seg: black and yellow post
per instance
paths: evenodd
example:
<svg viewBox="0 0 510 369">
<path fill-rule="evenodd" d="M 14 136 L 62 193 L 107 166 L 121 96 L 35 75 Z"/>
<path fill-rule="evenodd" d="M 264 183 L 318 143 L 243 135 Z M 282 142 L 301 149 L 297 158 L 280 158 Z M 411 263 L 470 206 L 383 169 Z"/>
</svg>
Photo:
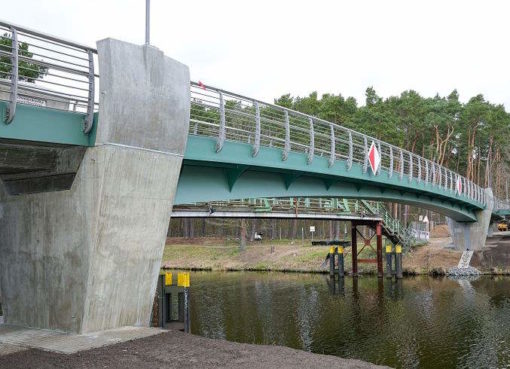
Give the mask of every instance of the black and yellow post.
<svg viewBox="0 0 510 369">
<path fill-rule="evenodd" d="M 334 277 L 335 271 L 335 248 L 332 246 L 331 245 L 329 252 L 329 262 L 330 268 L 329 273 L 330 277 Z"/>
<path fill-rule="evenodd" d="M 184 331 L 188 333 L 190 332 L 190 316 L 189 297 L 190 277 L 190 273 L 178 273 L 178 287 L 182 287 L 183 291 L 178 293 L 179 319 L 178 317 L 179 322 L 184 323 Z"/>
<path fill-rule="evenodd" d="M 392 245 L 386 245 L 385 253 L 386 255 L 386 278 L 387 278 L 391 279 L 393 275 L 392 264 L 392 260 L 393 254 L 392 249 Z"/>
<path fill-rule="evenodd" d="M 339 278 L 343 278 L 344 276 L 344 250 L 343 246 L 339 246 L 337 249 L 338 255 L 338 272 Z"/>
<path fill-rule="evenodd" d="M 397 279 L 401 279 L 403 278 L 402 259 L 402 246 L 397 244 L 395 248 L 395 261 L 396 277 Z"/>
<path fill-rule="evenodd" d="M 173 328 L 188 332 L 190 329 L 189 298 L 190 278 L 189 273 L 178 273 L 177 285 L 173 285 L 173 274 L 169 272 L 165 272 L 159 276 L 157 291 L 159 297 L 158 301 L 159 305 L 157 321 L 160 328 Z M 177 306 L 177 311 L 174 310 Z"/>
</svg>

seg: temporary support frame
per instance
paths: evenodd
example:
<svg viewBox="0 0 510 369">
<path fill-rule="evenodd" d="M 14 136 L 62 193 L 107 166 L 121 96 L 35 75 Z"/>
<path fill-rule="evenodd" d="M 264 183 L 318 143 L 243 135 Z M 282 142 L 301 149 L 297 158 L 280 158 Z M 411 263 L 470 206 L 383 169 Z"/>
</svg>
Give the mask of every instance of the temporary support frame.
<svg viewBox="0 0 510 369">
<path fill-rule="evenodd" d="M 352 273 L 353 277 L 358 277 L 358 263 L 373 263 L 377 264 L 377 273 L 379 278 L 382 278 L 384 273 L 383 264 L 382 241 L 382 224 L 380 221 L 360 220 L 355 221 L 351 221 L 352 264 Z M 366 247 L 369 247 L 376 252 L 376 259 L 362 259 L 358 257 Z M 358 228 L 360 226 L 367 226 L 374 230 L 372 236 L 368 238 L 363 235 Z M 363 246 L 358 252 L 358 234 L 363 240 Z M 376 248 L 373 247 L 372 240 L 376 236 Z"/>
</svg>

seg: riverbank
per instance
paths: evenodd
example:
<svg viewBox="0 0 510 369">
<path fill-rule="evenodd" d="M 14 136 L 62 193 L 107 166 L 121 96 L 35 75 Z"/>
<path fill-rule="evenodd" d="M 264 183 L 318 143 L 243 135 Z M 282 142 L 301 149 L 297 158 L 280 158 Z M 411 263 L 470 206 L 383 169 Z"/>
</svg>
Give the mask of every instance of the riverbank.
<svg viewBox="0 0 510 369">
<path fill-rule="evenodd" d="M 236 343 L 218 339 L 211 339 L 175 331 L 169 331 L 158 335 L 68 355 L 49 352 L 33 349 L 17 352 L 0 357 L 0 369 L 29 368 L 49 369 L 54 368 L 83 368 L 92 369 L 96 368 L 123 369 L 138 368 L 142 369 L 167 368 L 217 368 L 236 369 L 240 368 L 257 369 L 278 368 L 282 369 L 311 368 L 341 368 L 364 369 L 389 368 L 357 360 L 340 358 L 335 356 L 315 354 L 279 346 L 244 344 Z"/>
<path fill-rule="evenodd" d="M 248 243 L 245 249 L 241 251 L 237 242 L 213 238 L 196 238 L 192 239 L 176 238 L 168 238 L 163 257 L 162 267 L 168 269 L 228 271 L 273 271 L 294 272 L 327 273 L 329 267 L 323 263 L 330 247 L 322 246 L 311 246 L 311 241 L 297 241 L 285 240 L 254 242 Z M 444 275 L 449 268 L 457 266 L 461 256 L 462 252 L 452 249 L 450 237 L 431 238 L 427 245 L 416 247 L 404 255 L 403 262 L 404 275 Z M 510 275 L 510 241 L 510 236 L 504 235 L 497 235 L 488 239 L 485 250 L 475 252 L 471 265 L 477 268 L 484 274 Z M 376 274 L 376 264 L 359 264 L 359 272 L 365 274 Z M 348 273 L 351 269 L 351 255 L 350 248 L 345 248 L 345 269 Z M 375 258 L 375 252 L 367 246 L 360 257 L 365 258 Z"/>
</svg>

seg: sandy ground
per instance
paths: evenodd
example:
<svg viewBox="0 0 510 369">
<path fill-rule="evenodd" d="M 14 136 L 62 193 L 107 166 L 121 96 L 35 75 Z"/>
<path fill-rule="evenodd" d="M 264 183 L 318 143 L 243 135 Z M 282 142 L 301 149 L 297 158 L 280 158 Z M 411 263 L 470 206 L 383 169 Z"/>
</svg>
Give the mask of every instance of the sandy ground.
<svg viewBox="0 0 510 369">
<path fill-rule="evenodd" d="M 217 368 L 236 369 L 243 368 L 254 369 L 258 368 L 262 369 L 277 368 L 283 369 L 316 368 L 354 368 L 358 369 L 379 368 L 386 368 L 357 360 L 345 359 L 333 356 L 315 354 L 278 346 L 255 345 L 235 343 L 222 340 L 215 340 L 174 331 L 170 331 L 159 335 L 69 355 L 59 354 L 32 349 L 7 355 L 0 357 L 0 368 L 10 369 L 21 368 L 37 368 L 41 369 L 58 368 L 83 368 L 92 369 L 96 368 L 123 369 L 138 368 L 142 369 L 169 368 Z"/>
<path fill-rule="evenodd" d="M 434 273 L 443 274 L 448 268 L 457 266 L 461 256 L 462 252 L 452 249 L 448 247 L 452 242 L 450 237 L 443 237 L 439 238 L 431 238 L 428 244 L 415 248 L 403 256 L 403 268 L 406 273 L 413 274 L 425 274 Z"/>
</svg>

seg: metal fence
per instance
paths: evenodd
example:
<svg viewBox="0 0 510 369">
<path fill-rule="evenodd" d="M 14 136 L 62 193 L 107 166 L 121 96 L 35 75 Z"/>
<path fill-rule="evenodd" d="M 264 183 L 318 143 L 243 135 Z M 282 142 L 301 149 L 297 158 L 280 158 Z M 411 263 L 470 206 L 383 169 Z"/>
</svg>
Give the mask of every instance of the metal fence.
<svg viewBox="0 0 510 369">
<path fill-rule="evenodd" d="M 3 120 L 8 124 L 12 122 L 16 113 L 16 107 L 19 103 L 46 107 L 61 110 L 78 112 L 84 114 L 84 122 L 83 129 L 86 134 L 91 130 L 93 123 L 93 115 L 98 107 L 98 101 L 96 97 L 97 75 L 97 53 L 95 49 L 11 24 L 0 21 L 0 100 L 9 101 L 7 115 Z"/>
<path fill-rule="evenodd" d="M 411 181 L 424 182 L 435 187 L 486 205 L 487 199 L 484 190 L 473 182 L 434 162 L 390 144 L 322 119 L 275 105 L 266 103 L 216 88 L 191 82 L 191 105 L 190 134 L 217 137 L 216 151 L 220 151 L 226 140 L 246 142 L 251 144 L 253 148 L 252 154 L 256 157 L 261 146 L 276 147 L 282 149 L 282 160 L 286 160 L 290 151 L 306 153 L 309 165 L 318 156 L 327 157 L 330 166 L 341 160 L 349 171 L 355 162 L 361 164 L 364 172 L 369 171 L 369 146 L 374 142 L 381 156 L 381 164 L 376 174 L 380 176 L 381 168 L 386 170 L 389 177 L 397 176 L 400 181 Z"/>
</svg>

